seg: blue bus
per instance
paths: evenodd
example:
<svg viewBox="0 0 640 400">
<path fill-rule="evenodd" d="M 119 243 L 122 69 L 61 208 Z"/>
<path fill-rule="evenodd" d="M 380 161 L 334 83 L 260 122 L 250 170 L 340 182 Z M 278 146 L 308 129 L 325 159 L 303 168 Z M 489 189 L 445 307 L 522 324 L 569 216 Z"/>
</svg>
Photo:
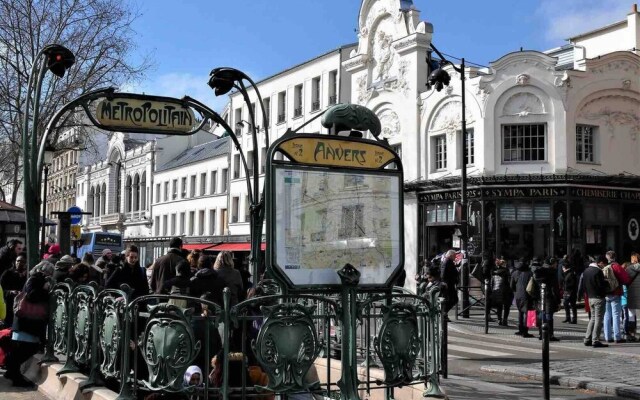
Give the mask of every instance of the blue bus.
<svg viewBox="0 0 640 400">
<path fill-rule="evenodd" d="M 120 233 L 101 232 L 96 232 L 92 233 L 83 233 L 81 236 L 81 241 L 82 245 L 77 248 L 77 257 L 81 259 L 87 253 L 91 253 L 96 260 L 102 255 L 102 251 L 108 248 L 115 254 L 117 254 L 124 250 L 122 236 Z"/>
</svg>

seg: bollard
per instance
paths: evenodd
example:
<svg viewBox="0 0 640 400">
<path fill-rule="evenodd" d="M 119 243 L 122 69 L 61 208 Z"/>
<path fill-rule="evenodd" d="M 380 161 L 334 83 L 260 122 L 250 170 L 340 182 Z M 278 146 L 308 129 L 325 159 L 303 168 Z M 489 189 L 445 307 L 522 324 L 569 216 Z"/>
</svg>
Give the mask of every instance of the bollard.
<svg viewBox="0 0 640 400">
<path fill-rule="evenodd" d="M 490 281 L 489 279 L 485 279 L 484 282 L 484 292 L 485 296 L 484 309 L 484 334 L 488 334 L 489 329 L 490 309 L 489 291 Z"/>
<path fill-rule="evenodd" d="M 541 307 L 542 339 L 542 365 L 543 381 L 544 399 L 549 400 L 550 398 L 549 353 L 549 328 L 548 321 L 545 314 L 546 312 L 546 306 L 545 302 L 546 298 L 546 284 L 542 282 L 540 290 Z"/>
<path fill-rule="evenodd" d="M 462 259 L 462 264 L 460 270 L 461 277 L 460 278 L 462 289 L 461 293 L 462 313 L 462 317 L 468 319 L 470 316 L 470 303 L 469 290 L 470 280 L 469 261 L 466 257 Z"/>
</svg>

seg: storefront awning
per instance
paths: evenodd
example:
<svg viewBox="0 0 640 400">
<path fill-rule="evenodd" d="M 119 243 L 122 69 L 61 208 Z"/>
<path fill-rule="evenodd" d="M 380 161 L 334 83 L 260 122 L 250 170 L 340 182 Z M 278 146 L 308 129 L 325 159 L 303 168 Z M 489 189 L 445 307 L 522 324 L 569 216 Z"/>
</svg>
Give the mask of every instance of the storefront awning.
<svg viewBox="0 0 640 400">
<path fill-rule="evenodd" d="M 228 243 L 223 243 L 206 250 L 215 251 L 247 251 L 247 252 L 251 251 L 251 244 L 248 242 L 232 242 Z M 266 250 L 266 243 L 263 242 L 261 245 L 261 250 Z"/>
<path fill-rule="evenodd" d="M 183 244 L 182 249 L 191 251 L 192 250 L 211 250 L 209 249 L 215 246 L 215 245 L 216 244 L 207 243 L 203 244 Z"/>
</svg>

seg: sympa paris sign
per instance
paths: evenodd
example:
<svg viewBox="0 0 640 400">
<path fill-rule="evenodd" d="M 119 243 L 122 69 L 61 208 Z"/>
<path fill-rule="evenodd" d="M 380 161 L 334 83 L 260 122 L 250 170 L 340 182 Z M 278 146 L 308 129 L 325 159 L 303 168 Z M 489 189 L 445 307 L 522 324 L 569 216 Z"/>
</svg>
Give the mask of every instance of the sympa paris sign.
<svg viewBox="0 0 640 400">
<path fill-rule="evenodd" d="M 123 93 L 115 93 L 99 101 L 96 106 L 94 123 L 99 127 L 113 131 L 189 135 L 195 133 L 203 121 L 196 116 L 191 108 L 182 101 L 174 98 Z"/>
</svg>

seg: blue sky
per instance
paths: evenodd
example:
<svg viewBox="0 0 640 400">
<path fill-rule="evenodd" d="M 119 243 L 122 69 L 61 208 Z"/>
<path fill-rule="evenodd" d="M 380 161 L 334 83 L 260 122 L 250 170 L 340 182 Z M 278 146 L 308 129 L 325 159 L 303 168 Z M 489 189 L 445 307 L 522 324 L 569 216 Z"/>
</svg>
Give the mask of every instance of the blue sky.
<svg viewBox="0 0 640 400">
<path fill-rule="evenodd" d="M 217 99 L 206 85 L 209 70 L 218 66 L 230 66 L 238 68 L 257 80 L 347 43 L 355 42 L 360 0 L 181 0 L 132 0 L 142 14 L 134 23 L 139 52 L 151 55 L 156 64 L 143 81 L 126 85 L 125 89 L 178 97 L 188 94 L 218 109 L 224 104 L 226 99 Z M 505 54 L 521 48 L 543 50 L 562 45 L 569 36 L 624 19 L 634 0 L 538 0 L 440 1 L 414 0 L 415 7 L 421 11 L 421 18 L 434 24 L 434 43 L 442 52 L 485 65 Z"/>
</svg>

